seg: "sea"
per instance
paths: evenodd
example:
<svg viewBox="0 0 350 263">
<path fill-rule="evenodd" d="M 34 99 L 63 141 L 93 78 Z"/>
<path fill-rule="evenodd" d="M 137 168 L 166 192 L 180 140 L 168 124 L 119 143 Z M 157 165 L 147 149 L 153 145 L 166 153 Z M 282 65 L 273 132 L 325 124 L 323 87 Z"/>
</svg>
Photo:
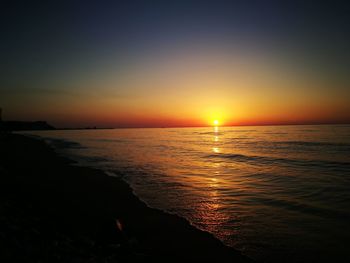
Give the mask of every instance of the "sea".
<svg viewBox="0 0 350 263">
<path fill-rule="evenodd" d="M 73 159 L 80 165 L 103 169 L 108 175 L 120 178 L 130 185 L 137 196 L 149 206 L 186 218 L 195 227 L 211 233 L 225 244 L 256 260 L 267 262 L 316 262 L 320 261 L 337 262 L 350 262 L 350 125 L 302 125 L 298 126 L 260 126 L 230 127 L 123 129 L 71 130 L 61 130 L 25 132 L 35 136 L 39 136 L 56 149 L 58 153 Z"/>
</svg>

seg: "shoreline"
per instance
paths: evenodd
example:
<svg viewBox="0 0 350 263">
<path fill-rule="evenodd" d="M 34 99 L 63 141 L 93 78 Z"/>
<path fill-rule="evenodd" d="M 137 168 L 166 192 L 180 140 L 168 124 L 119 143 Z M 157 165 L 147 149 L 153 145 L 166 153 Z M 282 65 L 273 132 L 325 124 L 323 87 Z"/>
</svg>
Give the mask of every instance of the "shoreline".
<svg viewBox="0 0 350 263">
<path fill-rule="evenodd" d="M 0 256 L 7 260 L 17 260 L 53 262 L 156 262 L 191 262 L 195 261 L 210 262 L 253 262 L 234 249 L 226 246 L 211 234 L 200 230 L 191 225 L 187 220 L 148 206 L 135 195 L 131 187 L 122 179 L 109 176 L 104 172 L 94 168 L 72 165 L 73 161 L 65 157 L 61 157 L 44 141 L 17 134 L 0 134 L 0 141 L 1 197 L 0 210 L 1 218 L 0 243 L 6 252 Z"/>
</svg>

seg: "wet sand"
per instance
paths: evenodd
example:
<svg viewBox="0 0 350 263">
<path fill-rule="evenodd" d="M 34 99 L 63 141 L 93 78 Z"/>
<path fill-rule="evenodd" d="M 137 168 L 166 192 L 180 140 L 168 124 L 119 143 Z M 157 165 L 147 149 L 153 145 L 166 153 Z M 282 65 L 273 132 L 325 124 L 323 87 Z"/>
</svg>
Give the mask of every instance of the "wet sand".
<svg viewBox="0 0 350 263">
<path fill-rule="evenodd" d="M 122 180 L 105 175 L 101 170 L 75 166 L 72 161 L 59 156 L 42 141 L 15 134 L 0 134 L 0 246 L 3 251 L 0 255 L 0 262 L 146 262 L 251 262 L 251 260 L 242 255 L 237 251 L 224 245 L 210 234 L 199 230 L 190 225 L 185 219 L 148 207 L 133 194 L 131 188 Z"/>
</svg>

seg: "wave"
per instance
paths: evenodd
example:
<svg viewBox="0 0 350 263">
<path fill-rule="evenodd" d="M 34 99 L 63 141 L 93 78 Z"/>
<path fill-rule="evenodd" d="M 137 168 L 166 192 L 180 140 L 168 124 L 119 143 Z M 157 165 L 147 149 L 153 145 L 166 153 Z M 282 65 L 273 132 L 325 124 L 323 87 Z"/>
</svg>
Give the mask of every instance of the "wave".
<svg viewBox="0 0 350 263">
<path fill-rule="evenodd" d="M 74 149 L 82 149 L 86 148 L 79 143 L 72 141 L 64 139 L 50 138 L 44 138 L 45 141 L 50 145 L 54 146 L 54 148 L 63 149 L 73 148 Z"/>
<path fill-rule="evenodd" d="M 192 132 L 193 134 L 208 135 L 221 135 L 225 133 L 225 134 L 234 133 L 240 133 L 251 132 L 255 132 L 257 131 L 253 129 L 247 130 L 223 130 L 219 129 L 218 131 L 206 131 Z"/>
<path fill-rule="evenodd" d="M 211 131 L 209 132 L 193 132 L 194 134 L 205 135 L 222 135 L 225 133 L 218 131 Z"/>
<path fill-rule="evenodd" d="M 320 167 L 335 170 L 350 171 L 350 163 L 348 162 L 331 161 L 321 160 L 315 160 L 297 159 L 279 158 L 268 156 L 251 156 L 240 154 L 230 154 L 219 153 L 215 154 L 211 154 L 206 156 L 208 158 L 222 158 L 227 159 L 238 162 L 245 162 L 252 163 L 256 165 L 264 165 L 279 164 L 292 166 L 313 167 Z"/>
<path fill-rule="evenodd" d="M 128 140 L 124 139 L 111 139 L 100 138 L 96 139 L 90 139 L 90 141 L 103 142 L 112 142 L 125 143 L 129 142 Z"/>
<path fill-rule="evenodd" d="M 306 146 L 323 146 L 330 147 L 328 146 L 335 147 L 345 147 L 350 149 L 350 144 L 346 143 L 340 143 L 324 142 L 320 142 L 302 141 L 278 141 L 274 143 L 288 145 Z"/>
<path fill-rule="evenodd" d="M 317 216 L 325 217 L 330 218 L 334 218 L 332 217 L 346 221 L 350 219 L 350 213 L 346 211 L 342 211 L 318 206 L 299 202 L 300 201 L 294 200 L 289 200 L 278 198 L 271 198 L 257 197 L 259 198 L 255 198 L 255 201 L 259 203 L 268 204 L 266 205 L 273 206 L 283 208 L 288 210 L 300 212 L 304 214 L 311 214 Z"/>
</svg>

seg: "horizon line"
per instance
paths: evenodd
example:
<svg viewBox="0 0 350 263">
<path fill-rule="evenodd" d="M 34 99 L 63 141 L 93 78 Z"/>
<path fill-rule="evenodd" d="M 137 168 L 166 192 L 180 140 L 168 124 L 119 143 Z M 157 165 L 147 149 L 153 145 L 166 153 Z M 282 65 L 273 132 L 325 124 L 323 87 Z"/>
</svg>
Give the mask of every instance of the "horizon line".
<svg viewBox="0 0 350 263">
<path fill-rule="evenodd" d="M 172 128 L 197 128 L 218 127 L 238 127 L 271 126 L 311 126 L 318 125 L 316 126 L 327 125 L 350 125 L 350 122 L 320 122 L 318 123 L 279 123 L 257 124 L 245 124 L 223 125 L 214 126 L 216 125 L 191 126 L 131 126 L 109 127 L 88 126 L 84 127 L 65 127 L 57 128 L 55 127 L 56 130 L 71 130 L 92 129 L 90 130 L 99 129 L 148 129 L 157 128 L 161 129 Z"/>
</svg>

